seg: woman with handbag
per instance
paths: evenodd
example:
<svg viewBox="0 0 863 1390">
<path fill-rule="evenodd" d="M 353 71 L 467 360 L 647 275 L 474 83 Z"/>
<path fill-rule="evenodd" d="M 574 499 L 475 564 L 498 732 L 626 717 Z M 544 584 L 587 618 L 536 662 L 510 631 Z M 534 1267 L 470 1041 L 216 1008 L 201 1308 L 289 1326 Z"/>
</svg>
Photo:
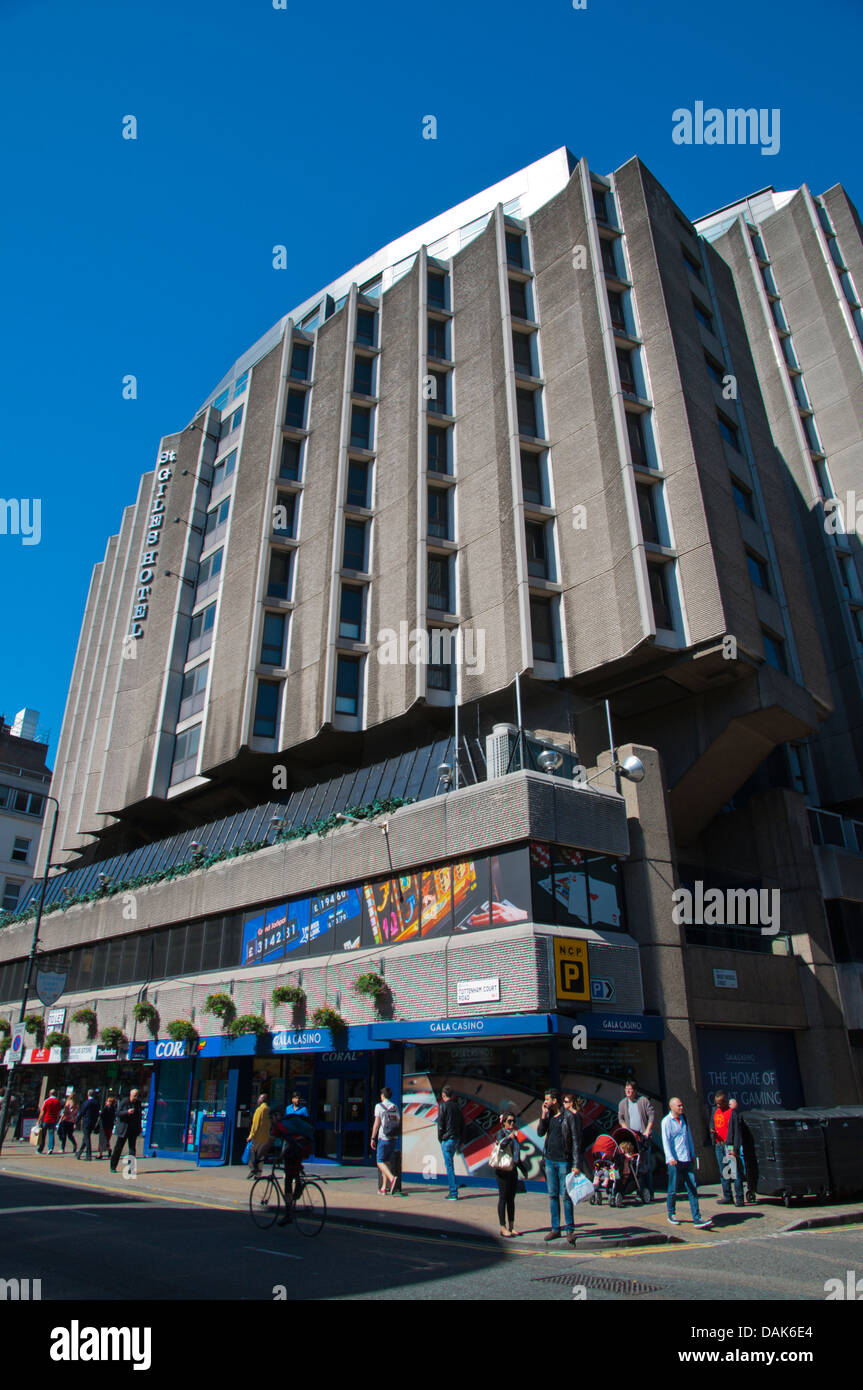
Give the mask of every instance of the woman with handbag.
<svg viewBox="0 0 863 1390">
<path fill-rule="evenodd" d="M 495 1174 L 498 1185 L 498 1217 L 501 1236 L 508 1238 L 521 1235 L 514 1227 L 514 1210 L 520 1163 L 520 1144 L 517 1136 L 515 1115 L 503 1113 L 500 1117 L 502 1127 L 495 1136 L 489 1164 Z"/>
</svg>

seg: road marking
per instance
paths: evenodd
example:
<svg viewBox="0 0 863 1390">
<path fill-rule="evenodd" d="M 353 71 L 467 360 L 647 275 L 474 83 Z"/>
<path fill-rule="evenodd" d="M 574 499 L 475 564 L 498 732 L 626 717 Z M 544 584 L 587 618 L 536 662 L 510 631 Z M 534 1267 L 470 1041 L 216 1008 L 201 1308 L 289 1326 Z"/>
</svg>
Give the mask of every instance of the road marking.
<svg viewBox="0 0 863 1390">
<path fill-rule="evenodd" d="M 247 1247 L 245 1249 L 277 1256 L 283 1258 L 289 1258 L 295 1260 L 302 1261 L 303 1257 L 286 1252 L 273 1250 L 261 1247 Z"/>
<path fill-rule="evenodd" d="M 66 1212 L 79 1213 L 85 1215 L 94 1215 L 94 1213 L 85 1209 L 85 1207 L 97 1207 L 107 1209 L 116 1209 L 117 1203 L 103 1202 L 105 1203 L 90 1203 L 84 1204 L 78 1203 L 34 1205 L 0 1208 L 0 1215 L 33 1214 L 43 1212 Z"/>
</svg>

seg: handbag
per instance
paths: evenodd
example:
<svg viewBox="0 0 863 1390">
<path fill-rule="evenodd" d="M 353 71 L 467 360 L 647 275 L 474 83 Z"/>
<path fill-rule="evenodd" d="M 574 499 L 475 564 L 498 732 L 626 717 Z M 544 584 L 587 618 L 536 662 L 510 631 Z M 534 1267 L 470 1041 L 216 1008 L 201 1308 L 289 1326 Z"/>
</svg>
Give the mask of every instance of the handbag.
<svg viewBox="0 0 863 1390">
<path fill-rule="evenodd" d="M 508 1149 L 504 1147 L 501 1141 L 496 1141 L 493 1147 L 488 1161 L 488 1165 L 493 1171 L 510 1172 L 515 1166 L 515 1161 L 513 1155 Z"/>
<path fill-rule="evenodd" d="M 250 1160 L 252 1151 L 252 1144 L 250 1140 L 247 1142 L 243 1151 L 241 1162 L 244 1164 L 248 1164 Z"/>
<path fill-rule="evenodd" d="M 593 1183 L 582 1173 L 577 1175 L 570 1172 L 566 1177 L 565 1184 L 567 1193 L 574 1205 L 590 1199 L 594 1192 Z"/>
<path fill-rule="evenodd" d="M 29 1143 L 34 1146 L 38 1145 L 39 1140 L 41 1136 L 41 1124 L 37 1123 L 32 1126 L 29 1135 Z"/>
</svg>

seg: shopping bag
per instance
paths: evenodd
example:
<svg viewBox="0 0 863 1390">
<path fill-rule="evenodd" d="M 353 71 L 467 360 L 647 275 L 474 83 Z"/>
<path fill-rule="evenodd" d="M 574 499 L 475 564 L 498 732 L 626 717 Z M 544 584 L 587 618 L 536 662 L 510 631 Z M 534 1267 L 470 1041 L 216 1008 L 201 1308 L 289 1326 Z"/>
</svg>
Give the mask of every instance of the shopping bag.
<svg viewBox="0 0 863 1390">
<path fill-rule="evenodd" d="M 593 1195 L 593 1183 L 583 1174 L 574 1174 L 570 1172 L 566 1177 L 565 1184 L 567 1193 L 574 1205 L 586 1201 Z"/>
<path fill-rule="evenodd" d="M 252 1146 L 251 1141 L 248 1141 L 245 1146 L 242 1156 L 242 1164 L 248 1164 L 250 1160 L 252 1152 Z"/>
<path fill-rule="evenodd" d="M 29 1143 L 34 1146 L 37 1146 L 41 1135 L 41 1127 L 38 1123 L 33 1125 L 29 1134 Z"/>
</svg>

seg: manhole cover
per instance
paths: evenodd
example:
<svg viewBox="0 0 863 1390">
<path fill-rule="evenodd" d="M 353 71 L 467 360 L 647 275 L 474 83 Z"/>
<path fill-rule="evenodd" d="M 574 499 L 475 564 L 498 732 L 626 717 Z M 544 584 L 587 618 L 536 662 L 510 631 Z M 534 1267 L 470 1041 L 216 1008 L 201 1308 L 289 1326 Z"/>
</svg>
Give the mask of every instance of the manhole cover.
<svg viewBox="0 0 863 1390">
<path fill-rule="evenodd" d="M 533 1277 L 530 1282 L 541 1282 L 597 1289 L 605 1292 L 635 1295 L 654 1293 L 668 1287 L 663 1284 L 654 1284 L 630 1279 L 588 1274 L 568 1273 Z"/>
</svg>

